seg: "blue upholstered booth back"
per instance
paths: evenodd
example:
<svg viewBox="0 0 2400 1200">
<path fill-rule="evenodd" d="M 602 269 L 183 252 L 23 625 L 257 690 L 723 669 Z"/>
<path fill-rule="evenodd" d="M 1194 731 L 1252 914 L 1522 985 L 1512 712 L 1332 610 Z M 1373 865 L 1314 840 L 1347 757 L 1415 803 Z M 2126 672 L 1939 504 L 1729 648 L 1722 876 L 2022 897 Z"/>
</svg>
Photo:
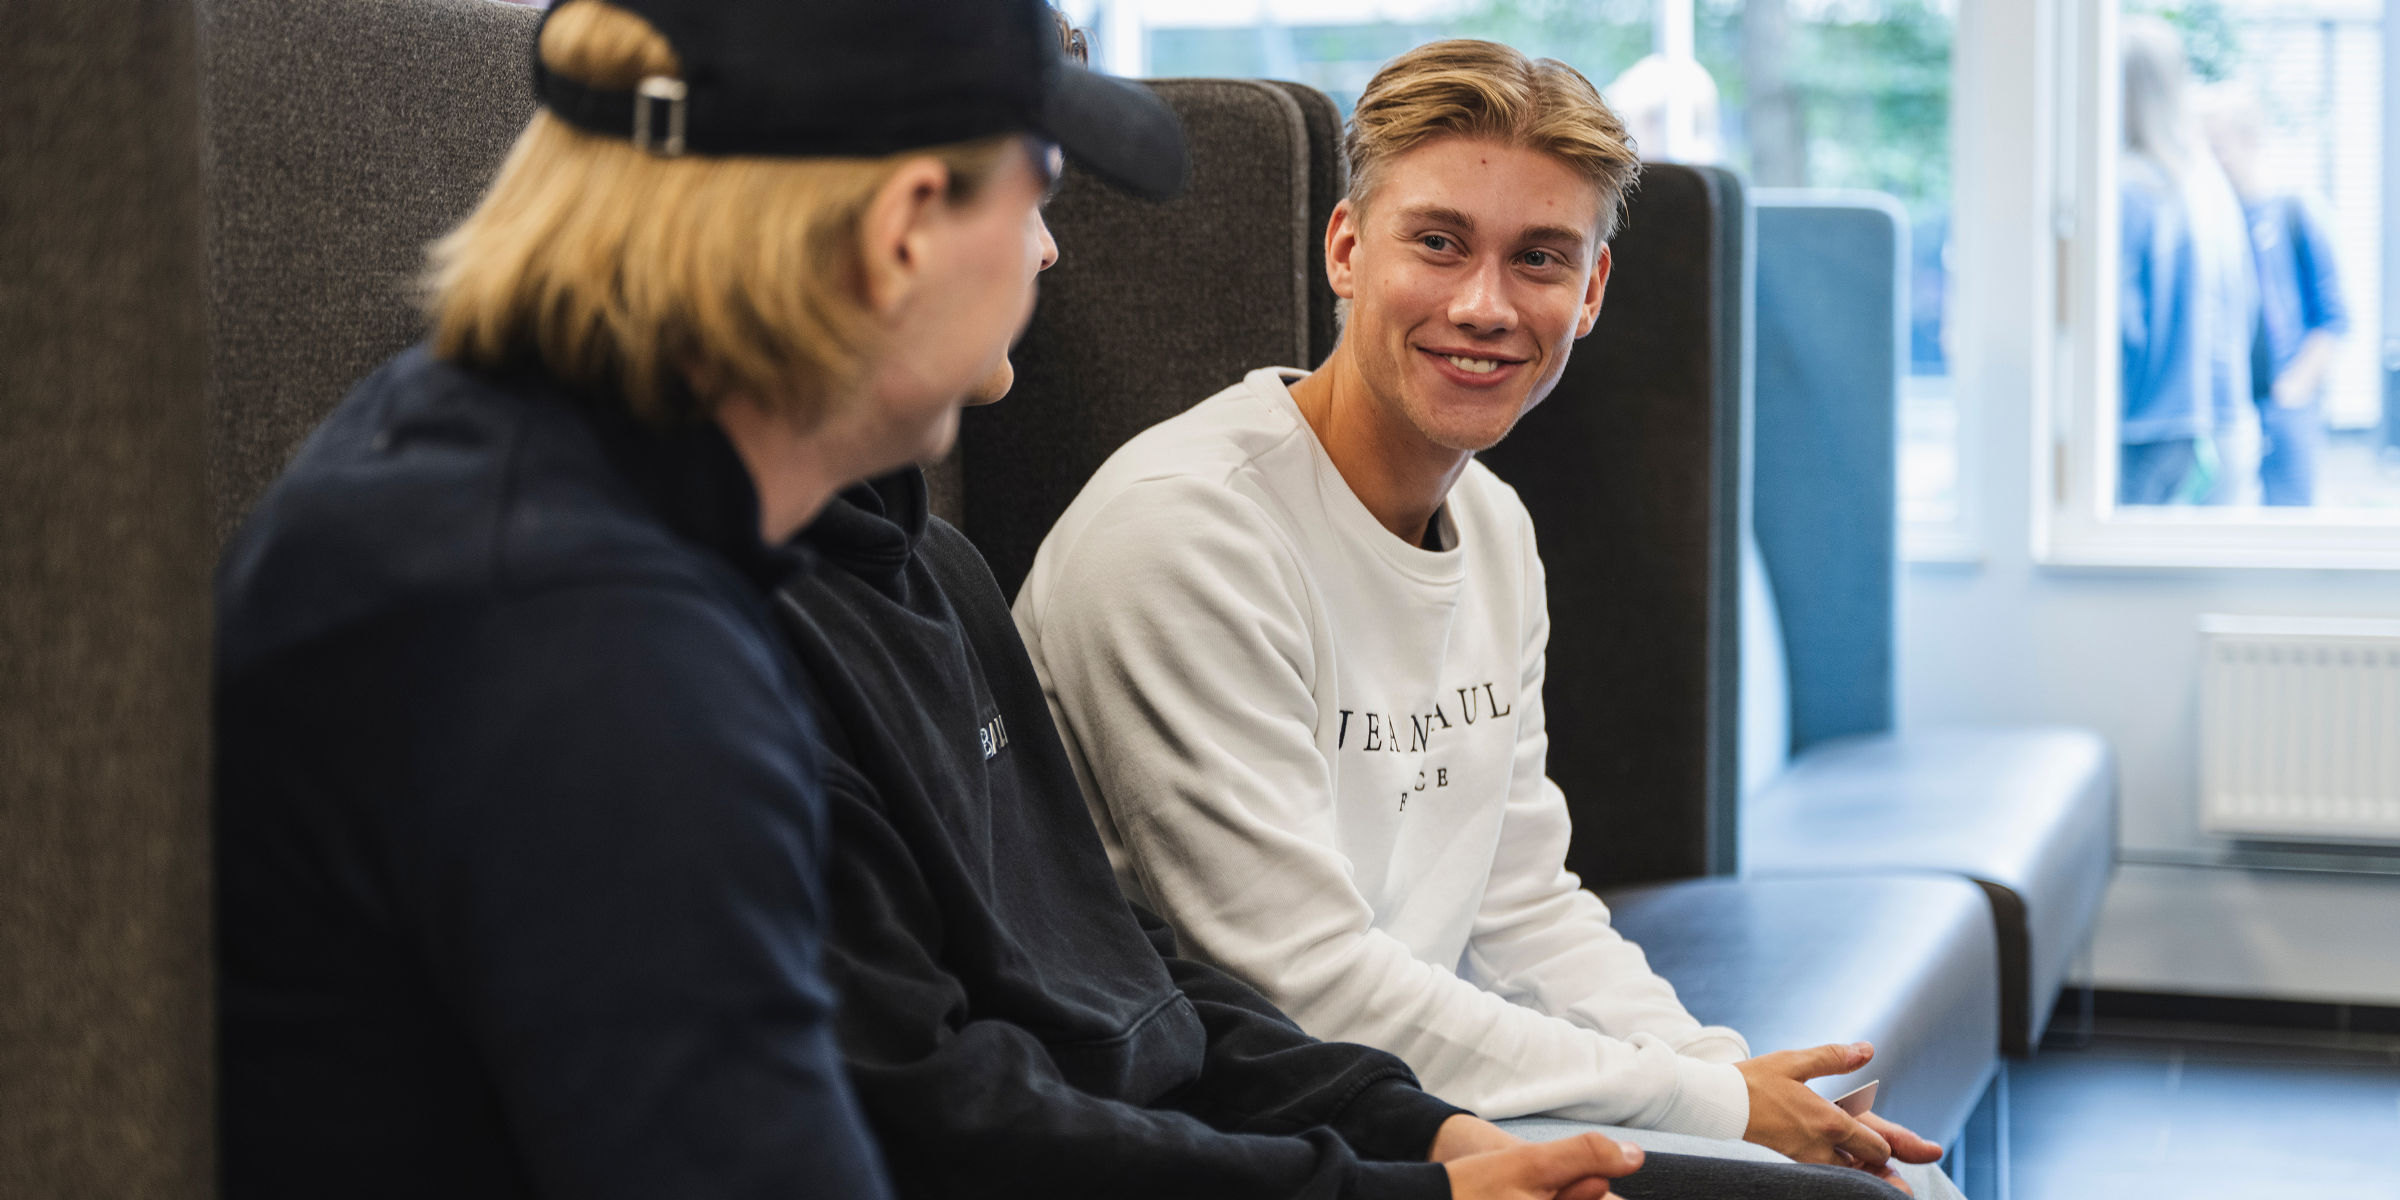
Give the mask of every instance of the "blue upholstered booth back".
<svg viewBox="0 0 2400 1200">
<path fill-rule="evenodd" d="M 1756 232 L 1753 527 L 1781 630 L 1788 677 L 1790 749 L 1795 753 L 1827 738 L 1892 728 L 1895 698 L 1897 419 L 1906 351 L 1906 219 L 1894 200 L 1876 193 L 1760 189 L 1754 192 Z"/>
</svg>

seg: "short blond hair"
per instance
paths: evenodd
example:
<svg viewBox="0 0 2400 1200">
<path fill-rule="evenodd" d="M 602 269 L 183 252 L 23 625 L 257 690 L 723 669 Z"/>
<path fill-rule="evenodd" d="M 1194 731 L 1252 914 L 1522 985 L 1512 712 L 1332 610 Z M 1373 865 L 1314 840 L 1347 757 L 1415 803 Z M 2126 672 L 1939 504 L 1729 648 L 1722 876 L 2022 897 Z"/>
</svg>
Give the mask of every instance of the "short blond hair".
<svg viewBox="0 0 2400 1200">
<path fill-rule="evenodd" d="M 1534 59 L 1509 46 L 1474 38 L 1431 42 L 1394 58 L 1376 73 L 1357 102 L 1347 130 L 1345 149 L 1351 176 L 1348 197 L 1354 208 L 1364 208 L 1391 160 L 1444 135 L 1483 138 L 1548 154 L 1568 164 L 1595 186 L 1601 198 L 1601 241 L 1613 235 L 1641 167 L 1624 125 L 1585 76 L 1555 59 Z"/>
<path fill-rule="evenodd" d="M 880 350 L 861 293 L 860 217 L 874 195 L 906 159 L 933 156 L 949 167 L 951 200 L 964 201 L 993 175 L 1016 140 L 1011 134 L 880 158 L 658 156 L 623 139 L 588 133 L 538 110 L 473 214 L 432 246 L 422 292 L 437 356 L 490 369 L 530 363 L 576 387 L 620 396 L 634 414 L 656 421 L 694 415 L 676 405 L 686 370 L 701 368 L 714 394 L 747 392 L 809 428 L 855 391 L 867 364 Z M 628 90 L 650 75 L 678 76 L 682 65 L 665 39 L 640 17 L 599 0 L 577 0 L 554 11 L 543 28 L 539 52 L 547 70 L 593 87 Z"/>
</svg>

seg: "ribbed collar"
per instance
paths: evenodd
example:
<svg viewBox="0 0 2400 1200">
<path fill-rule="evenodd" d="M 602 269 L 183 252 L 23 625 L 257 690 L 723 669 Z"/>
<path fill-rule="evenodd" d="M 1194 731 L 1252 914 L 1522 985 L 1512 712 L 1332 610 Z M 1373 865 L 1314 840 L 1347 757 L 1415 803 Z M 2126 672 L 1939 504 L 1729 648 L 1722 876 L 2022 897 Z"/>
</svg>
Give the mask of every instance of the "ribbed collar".
<svg viewBox="0 0 2400 1200">
<path fill-rule="evenodd" d="M 921 469 L 910 467 L 852 487 L 837 495 L 798 540 L 826 561 L 879 586 L 888 586 L 903 570 L 930 520 L 928 487 Z"/>
</svg>

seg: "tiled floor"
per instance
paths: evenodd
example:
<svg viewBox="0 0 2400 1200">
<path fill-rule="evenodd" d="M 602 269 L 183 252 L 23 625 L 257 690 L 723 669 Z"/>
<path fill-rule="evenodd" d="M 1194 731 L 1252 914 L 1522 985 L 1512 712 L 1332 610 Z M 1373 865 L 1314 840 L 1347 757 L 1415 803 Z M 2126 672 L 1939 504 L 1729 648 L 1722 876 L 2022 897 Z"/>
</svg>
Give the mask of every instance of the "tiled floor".
<svg viewBox="0 0 2400 1200">
<path fill-rule="evenodd" d="M 2010 1065 L 2011 1200 L 2400 1200 L 2400 1038 L 2278 1038 L 2274 1033 L 2186 1027 L 2109 1025 L 2084 1049 L 2047 1045 L 2033 1060 Z"/>
</svg>

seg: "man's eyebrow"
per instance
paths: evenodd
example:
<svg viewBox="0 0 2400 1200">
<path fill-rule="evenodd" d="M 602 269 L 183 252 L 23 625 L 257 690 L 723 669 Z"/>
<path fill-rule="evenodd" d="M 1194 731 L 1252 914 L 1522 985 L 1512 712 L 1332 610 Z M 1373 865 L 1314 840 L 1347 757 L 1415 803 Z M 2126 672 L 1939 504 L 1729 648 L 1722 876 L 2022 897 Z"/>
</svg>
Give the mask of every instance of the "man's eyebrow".
<svg viewBox="0 0 2400 1200">
<path fill-rule="evenodd" d="M 1429 205 L 1412 207 L 1402 210 L 1401 216 L 1419 222 L 1452 226 L 1465 233 L 1474 233 L 1475 223 L 1470 216 L 1459 210 L 1444 206 Z"/>
<path fill-rule="evenodd" d="M 1533 226 L 1524 231 L 1520 240 L 1524 242 L 1555 242 L 1579 249 L 1589 240 L 1586 234 L 1570 227 L 1554 225 Z"/>
</svg>

